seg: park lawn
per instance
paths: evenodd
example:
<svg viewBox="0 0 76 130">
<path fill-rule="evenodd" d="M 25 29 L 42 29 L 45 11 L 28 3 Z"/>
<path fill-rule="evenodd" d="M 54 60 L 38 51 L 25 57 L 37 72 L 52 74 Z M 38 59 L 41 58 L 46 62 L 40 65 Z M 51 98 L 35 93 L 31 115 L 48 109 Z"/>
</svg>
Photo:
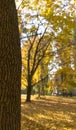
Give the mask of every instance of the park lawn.
<svg viewBox="0 0 76 130">
<path fill-rule="evenodd" d="M 39 99 L 35 96 L 32 97 L 32 102 L 30 103 L 25 103 L 25 96 L 23 96 L 21 97 L 22 101 L 21 106 L 22 111 L 21 116 L 22 114 L 21 125 L 21 130 L 76 130 L 76 98 L 68 98 L 70 97 L 65 98 L 60 96 L 61 97 L 53 96 L 45 96 L 40 98 L 42 99 Z"/>
</svg>

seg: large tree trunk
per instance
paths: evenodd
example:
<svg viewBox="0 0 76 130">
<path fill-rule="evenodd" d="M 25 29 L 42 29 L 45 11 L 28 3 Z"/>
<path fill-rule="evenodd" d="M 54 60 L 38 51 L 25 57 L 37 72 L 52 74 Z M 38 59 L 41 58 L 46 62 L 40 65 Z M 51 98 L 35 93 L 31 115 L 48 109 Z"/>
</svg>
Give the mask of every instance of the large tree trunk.
<svg viewBox="0 0 76 130">
<path fill-rule="evenodd" d="M 17 15 L 16 11 L 15 4 L 14 0 L 0 0 L 0 130 L 20 130 L 20 110 L 21 112 L 20 107 L 21 102 L 20 99 L 20 92 L 21 74 L 21 55 L 20 48 L 19 35 L 17 19 Z"/>
</svg>

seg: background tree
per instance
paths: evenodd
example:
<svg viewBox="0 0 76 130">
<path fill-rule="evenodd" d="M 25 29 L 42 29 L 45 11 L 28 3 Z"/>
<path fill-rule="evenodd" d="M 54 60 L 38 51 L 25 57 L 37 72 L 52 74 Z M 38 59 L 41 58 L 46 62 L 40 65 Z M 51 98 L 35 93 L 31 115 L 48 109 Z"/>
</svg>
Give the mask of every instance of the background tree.
<svg viewBox="0 0 76 130">
<path fill-rule="evenodd" d="M 41 90 L 39 95 L 44 95 L 48 93 L 48 86 L 49 88 L 48 84 L 49 72 L 49 68 L 48 67 L 49 63 L 52 58 L 52 56 L 50 56 L 51 50 L 50 46 L 46 51 L 46 54 L 44 58 L 41 62 L 40 66 L 41 70 L 41 72 L 39 76 L 40 81 L 41 80 L 39 84 L 40 88 L 40 90 Z"/>
<path fill-rule="evenodd" d="M 19 33 L 18 29 L 17 14 L 14 0 L 0 0 L 0 130 L 20 130 L 20 115 L 21 111 L 20 107 L 21 103 L 20 98 L 21 94 L 20 86 L 21 88 L 21 57 L 20 48 Z"/>
<path fill-rule="evenodd" d="M 26 78 L 25 76 L 27 83 L 27 101 L 30 101 L 31 92 L 33 87 L 36 83 L 40 82 L 40 80 L 42 80 L 39 75 L 38 78 L 39 78 L 37 82 L 35 81 L 37 80 L 35 76 L 36 76 L 35 73 L 36 73 L 38 68 L 41 64 L 41 63 L 43 60 L 48 54 L 47 50 L 48 50 L 49 47 L 50 49 L 50 39 L 48 39 L 44 36 L 45 32 L 44 33 L 40 38 L 38 36 L 34 36 L 31 40 L 31 37 L 30 40 L 25 43 L 25 45 L 23 45 L 22 50 L 22 55 L 23 69 L 25 69 L 26 73 Z"/>
<path fill-rule="evenodd" d="M 68 92 L 66 93 L 71 92 L 72 92 L 72 90 L 75 86 L 76 82 L 75 81 L 74 75 L 74 71 L 71 67 L 65 66 L 60 69 L 58 70 L 57 71 L 55 75 L 55 81 L 54 79 L 55 83 L 56 84 L 54 84 L 57 89 L 57 93 L 58 95 L 60 90 L 61 91 L 65 90 L 65 92 Z"/>
<path fill-rule="evenodd" d="M 22 11 L 19 12 L 19 17 L 20 15 L 19 20 L 20 20 L 19 23 L 20 23 L 19 26 L 21 34 L 22 51 L 22 60 L 23 58 L 22 63 L 23 63 L 22 74 L 22 83 L 26 86 L 28 86 L 28 85 L 28 83 L 32 84 L 30 85 L 29 86 L 35 86 L 34 85 L 38 79 L 35 75 L 37 75 L 37 70 L 39 66 L 40 65 L 42 60 L 45 56 L 45 52 L 48 55 L 50 52 L 51 47 L 50 44 L 49 45 L 51 39 L 49 38 L 48 31 L 48 26 L 49 26 L 47 22 L 47 21 L 44 20 L 44 18 L 40 17 L 38 14 L 37 10 L 30 10 L 32 11 L 25 9 L 23 12 L 23 13 L 26 18 L 27 19 L 25 19 L 21 17 L 21 13 Z M 32 87 L 30 87 L 30 89 L 29 91 L 31 93 L 26 95 L 30 95 L 29 97 L 30 99 L 32 89 Z M 48 53 L 47 51 L 48 48 Z M 26 83 L 23 82 L 25 81 Z M 24 11 L 26 10 L 26 12 Z M 28 64 L 27 62 L 28 60 Z M 27 71 L 28 69 L 28 73 Z M 29 79 L 28 77 L 29 75 Z M 27 87 L 28 89 L 29 87 Z M 26 91 L 28 92 L 28 90 Z"/>
</svg>

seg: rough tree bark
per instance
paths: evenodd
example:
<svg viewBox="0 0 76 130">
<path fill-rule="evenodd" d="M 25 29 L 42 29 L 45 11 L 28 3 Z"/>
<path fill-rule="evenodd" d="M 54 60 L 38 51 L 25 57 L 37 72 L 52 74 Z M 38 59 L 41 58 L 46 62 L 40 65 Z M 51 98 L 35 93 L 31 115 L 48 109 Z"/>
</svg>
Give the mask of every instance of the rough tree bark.
<svg viewBox="0 0 76 130">
<path fill-rule="evenodd" d="M 17 15 L 16 11 L 15 4 L 14 0 L 0 0 L 0 130 L 20 130 L 20 110 L 21 112 L 20 107 L 21 102 L 20 99 L 20 92 L 21 74 L 21 57 L 20 46 L 19 35 L 17 19 Z"/>
</svg>

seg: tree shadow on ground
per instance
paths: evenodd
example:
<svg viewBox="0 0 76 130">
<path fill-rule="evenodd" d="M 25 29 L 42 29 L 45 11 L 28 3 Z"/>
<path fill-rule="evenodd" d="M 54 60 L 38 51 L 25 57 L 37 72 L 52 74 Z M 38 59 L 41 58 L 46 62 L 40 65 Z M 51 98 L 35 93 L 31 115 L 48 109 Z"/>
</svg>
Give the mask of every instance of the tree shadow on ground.
<svg viewBox="0 0 76 130">
<path fill-rule="evenodd" d="M 22 129 L 20 130 L 61 130 L 66 128 L 67 130 L 71 129 L 69 130 L 76 130 L 76 104 L 73 100 L 73 102 L 68 99 L 68 101 L 63 100 L 62 96 L 61 98 L 60 96 L 60 101 L 58 97 L 56 101 L 56 96 L 55 99 L 51 97 L 49 98 L 51 99 L 45 98 L 37 99 L 33 101 L 31 102 L 33 103 L 22 103 Z"/>
</svg>

